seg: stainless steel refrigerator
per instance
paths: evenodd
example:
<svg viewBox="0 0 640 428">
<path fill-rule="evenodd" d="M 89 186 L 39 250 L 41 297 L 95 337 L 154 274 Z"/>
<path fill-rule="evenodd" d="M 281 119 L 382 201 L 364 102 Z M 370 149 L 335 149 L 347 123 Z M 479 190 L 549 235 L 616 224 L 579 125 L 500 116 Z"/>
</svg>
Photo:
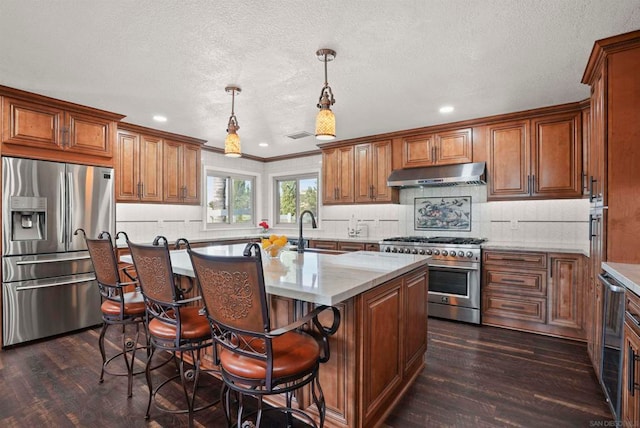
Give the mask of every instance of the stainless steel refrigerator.
<svg viewBox="0 0 640 428">
<path fill-rule="evenodd" d="M 93 272 L 93 267 L 82 235 L 73 235 L 76 228 L 83 228 L 89 237 L 95 237 L 103 229 L 113 234 L 115 222 L 113 169 L 109 168 L 16 158 L 2 157 L 2 285 L 3 307 L 3 347 L 67 332 L 101 323 L 100 296 Z"/>
</svg>

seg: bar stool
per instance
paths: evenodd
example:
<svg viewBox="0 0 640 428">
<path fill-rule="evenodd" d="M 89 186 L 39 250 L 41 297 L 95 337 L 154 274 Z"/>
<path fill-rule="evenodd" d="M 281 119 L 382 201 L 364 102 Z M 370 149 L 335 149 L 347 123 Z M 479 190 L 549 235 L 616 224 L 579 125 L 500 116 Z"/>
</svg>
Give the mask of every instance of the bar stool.
<svg viewBox="0 0 640 428">
<path fill-rule="evenodd" d="M 263 410 L 262 402 L 265 395 L 285 394 L 286 406 L 264 409 L 286 412 L 288 426 L 292 425 L 292 416 L 296 415 L 314 426 L 318 426 L 310 415 L 303 411 L 292 407 L 292 394 L 296 390 L 310 383 L 312 397 L 319 414 L 321 428 L 324 424 L 326 406 L 318 376 L 319 364 L 329 360 L 328 337 L 337 331 L 340 321 L 339 311 L 335 307 L 320 306 L 288 326 L 272 330 L 270 325 L 269 312 L 265 288 L 260 248 L 256 243 L 246 245 L 243 256 L 215 256 L 203 254 L 188 248 L 214 341 L 217 349 L 214 355 L 220 368 L 225 387 L 223 391 L 227 421 L 231 427 L 231 390 L 237 394 L 237 420 L 234 426 L 241 427 L 249 423 L 244 417 L 243 397 L 251 396 L 258 400 L 255 424 L 258 428 L 262 422 Z M 323 326 L 318 319 L 318 315 L 325 310 L 333 311 L 333 324 L 328 328 Z"/>
<path fill-rule="evenodd" d="M 133 291 L 125 291 L 138 283 L 127 270 L 131 265 L 119 268 L 117 262 L 110 233 L 103 230 L 96 239 L 87 238 L 85 231 L 77 228 L 74 235 L 82 232 L 91 258 L 102 301 L 101 308 L 103 324 L 99 338 L 99 347 L 102 359 L 102 365 L 99 382 L 103 383 L 105 373 L 117 376 L 128 376 L 128 397 L 132 396 L 133 375 L 144 374 L 144 370 L 134 371 L 136 351 L 140 349 L 147 349 L 147 332 L 144 320 L 145 312 L 145 306 L 142 295 L 136 287 Z M 120 352 L 107 359 L 104 342 L 107 331 L 111 325 L 122 325 L 122 347 Z M 126 372 L 118 372 L 111 368 L 111 363 L 121 356 L 125 359 Z M 126 336 L 126 325 L 135 325 L 135 335 L 133 339 Z M 141 325 L 144 332 L 145 346 L 138 346 Z M 132 282 L 121 282 L 120 272 L 124 273 Z"/>
<path fill-rule="evenodd" d="M 203 349 L 212 345 L 212 340 L 208 320 L 201 311 L 202 307 L 192 305 L 201 300 L 200 296 L 185 299 L 182 290 L 176 286 L 174 278 L 168 245 L 165 237 L 157 236 L 151 246 L 135 244 L 127 239 L 128 244 L 146 306 L 146 316 L 151 348 L 151 352 L 146 365 L 146 374 L 149 391 L 149 398 L 146 415 L 148 420 L 152 401 L 159 410 L 171 413 L 189 413 L 189 427 L 193 426 L 193 413 L 217 404 L 218 400 L 195 407 L 196 393 L 201 370 L 201 354 Z M 152 382 L 150 370 L 153 358 L 157 350 L 164 350 L 172 353 L 178 364 L 179 374 L 166 379 L 154 388 Z M 186 409 L 173 410 L 159 404 L 156 398 L 161 389 L 178 376 L 180 379 L 187 407 Z M 193 368 L 186 368 L 187 363 L 184 358 L 187 353 L 191 358 Z"/>
</svg>

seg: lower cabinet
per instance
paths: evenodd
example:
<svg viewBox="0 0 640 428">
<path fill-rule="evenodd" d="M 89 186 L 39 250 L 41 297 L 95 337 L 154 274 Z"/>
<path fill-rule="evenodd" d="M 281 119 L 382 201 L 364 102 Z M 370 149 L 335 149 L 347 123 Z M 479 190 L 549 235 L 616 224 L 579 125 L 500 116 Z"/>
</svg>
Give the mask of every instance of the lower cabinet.
<svg viewBox="0 0 640 428">
<path fill-rule="evenodd" d="M 319 240 L 314 240 L 309 241 L 309 247 L 312 248 L 330 250 L 335 250 L 348 252 L 351 251 L 372 251 L 376 252 L 379 251 L 379 244 L 374 242 L 353 242 L 341 241 Z"/>
<path fill-rule="evenodd" d="M 578 254 L 486 250 L 483 254 L 482 324 L 498 326 L 582 340 L 587 339 L 584 324 L 583 256 Z"/>
<path fill-rule="evenodd" d="M 640 368 L 638 362 L 640 359 L 640 298 L 631 291 L 627 290 L 625 295 L 626 305 L 624 328 L 622 382 L 622 399 L 621 418 L 624 427 L 635 427 L 640 426 Z"/>
</svg>

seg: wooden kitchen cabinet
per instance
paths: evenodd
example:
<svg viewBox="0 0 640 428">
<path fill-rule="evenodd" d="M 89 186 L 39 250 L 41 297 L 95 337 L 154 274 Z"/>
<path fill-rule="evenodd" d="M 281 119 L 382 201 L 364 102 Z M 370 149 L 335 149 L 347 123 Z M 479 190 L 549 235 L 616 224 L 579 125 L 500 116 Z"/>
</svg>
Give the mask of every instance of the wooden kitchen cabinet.
<svg viewBox="0 0 640 428">
<path fill-rule="evenodd" d="M 352 242 L 342 241 L 320 240 L 314 239 L 309 241 L 309 248 L 313 248 L 330 250 L 345 251 L 345 252 L 352 251 L 370 251 L 379 252 L 379 244 L 374 242 Z"/>
<path fill-rule="evenodd" d="M 633 427 L 640 426 L 640 366 L 638 363 L 640 359 L 640 299 L 636 294 L 629 290 L 625 292 L 625 312 L 622 355 L 623 356 L 622 373 L 621 419 L 624 426 Z"/>
<path fill-rule="evenodd" d="M 471 128 L 462 129 L 407 137 L 402 140 L 402 167 L 407 168 L 438 165 L 454 164 L 472 162 L 472 156 L 473 152 L 472 143 L 472 132 Z"/>
<path fill-rule="evenodd" d="M 116 168 L 116 200 L 120 202 L 130 201 L 143 202 L 162 202 L 163 192 L 162 160 L 163 152 L 162 139 L 155 137 L 143 135 L 121 129 L 118 133 L 118 144 Z"/>
<path fill-rule="evenodd" d="M 320 240 L 312 239 L 313 240 L 309 240 L 309 248 L 323 249 L 328 250 L 338 250 L 338 243 L 335 241 L 324 240 Z"/>
<path fill-rule="evenodd" d="M 199 146 L 171 141 L 165 141 L 163 150 L 164 168 L 164 181 L 163 185 L 164 193 L 164 202 L 173 203 L 199 204 L 200 200 L 200 168 L 201 150 Z"/>
<path fill-rule="evenodd" d="M 118 144 L 116 168 L 116 201 L 121 202 L 142 202 L 186 204 L 200 204 L 200 181 L 201 145 L 204 141 L 128 124 L 124 124 L 118 132 Z"/>
<path fill-rule="evenodd" d="M 387 187 L 387 180 L 392 170 L 392 140 L 385 140 L 376 142 L 360 144 L 356 145 L 354 149 L 354 202 L 359 203 L 377 202 L 375 203 L 390 202 L 398 203 L 399 194 L 398 189 Z"/>
<path fill-rule="evenodd" d="M 585 339 L 584 321 L 583 256 L 578 254 L 487 250 L 483 252 L 482 324 L 497 326 L 582 340 Z"/>
<path fill-rule="evenodd" d="M 354 146 L 346 146 L 327 149 L 322 150 L 323 204 L 342 204 L 354 202 Z"/>
<path fill-rule="evenodd" d="M 488 156 L 489 184 L 488 199 L 493 200 L 535 198 L 538 199 L 577 198 L 582 196 L 582 152 L 581 129 L 581 111 L 576 111 L 542 116 L 526 120 L 495 124 L 488 126 Z"/>
<path fill-rule="evenodd" d="M 2 133 L 3 155 L 8 155 L 58 161 L 73 161 L 91 164 L 113 166 L 113 148 L 115 143 L 117 123 L 124 116 L 45 97 L 0 86 L 0 96 L 2 96 Z"/>
</svg>

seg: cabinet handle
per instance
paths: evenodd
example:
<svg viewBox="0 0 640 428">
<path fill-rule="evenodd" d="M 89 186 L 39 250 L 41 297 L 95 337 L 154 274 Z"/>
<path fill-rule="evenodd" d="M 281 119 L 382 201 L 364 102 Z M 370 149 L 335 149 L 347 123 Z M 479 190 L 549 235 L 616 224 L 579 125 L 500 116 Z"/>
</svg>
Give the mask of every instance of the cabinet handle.
<svg viewBox="0 0 640 428">
<path fill-rule="evenodd" d="M 532 174 L 531 176 L 531 180 L 530 193 L 531 194 L 533 195 L 535 192 L 535 175 Z"/>
<path fill-rule="evenodd" d="M 140 199 L 142 196 L 142 183 L 140 182 L 138 182 L 137 186 L 137 190 L 138 198 Z"/>
<path fill-rule="evenodd" d="M 627 354 L 628 360 L 628 376 L 627 389 L 632 397 L 635 395 L 635 390 L 639 389 L 640 385 L 635 382 L 635 369 L 636 363 L 640 358 L 635 352 L 631 345 L 628 345 L 628 350 L 627 348 L 628 356 Z"/>
<path fill-rule="evenodd" d="M 432 163 L 435 163 L 436 161 L 436 147 L 434 146 L 433 145 L 431 149 L 432 151 Z"/>
<path fill-rule="evenodd" d="M 595 187 L 595 183 L 598 181 L 592 176 L 590 177 L 590 181 L 589 198 L 590 202 L 593 202 L 596 198 L 596 196 L 594 192 Z"/>
<path fill-rule="evenodd" d="M 583 194 L 587 189 L 587 174 L 584 172 L 582 172 L 581 177 L 581 181 L 583 190 Z"/>
<path fill-rule="evenodd" d="M 592 241 L 595 236 L 596 238 L 596 234 L 594 232 L 593 221 L 594 223 L 595 218 L 593 214 L 590 214 L 589 217 L 589 241 Z"/>
<path fill-rule="evenodd" d="M 525 283 L 525 280 L 517 279 L 503 278 L 502 281 L 508 283 Z"/>
<path fill-rule="evenodd" d="M 334 200 L 338 200 L 338 188 L 336 188 L 338 187 L 334 188 Z"/>
<path fill-rule="evenodd" d="M 63 148 L 69 146 L 69 128 L 67 127 L 61 127 L 61 145 Z"/>
<path fill-rule="evenodd" d="M 523 262 L 528 261 L 524 258 L 521 258 L 503 257 L 499 259 L 505 261 L 514 261 Z"/>
<path fill-rule="evenodd" d="M 524 308 L 523 306 L 513 305 L 506 304 L 501 306 L 503 308 L 509 309 L 524 310 Z"/>
<path fill-rule="evenodd" d="M 187 190 L 186 186 L 183 186 L 181 190 L 182 190 L 182 198 L 183 200 L 186 199 L 187 194 Z"/>
<path fill-rule="evenodd" d="M 638 319 L 638 317 L 631 313 L 627 311 L 626 312 L 627 316 L 631 318 L 636 325 L 636 326 L 640 327 L 640 319 Z"/>
<path fill-rule="evenodd" d="M 371 185 L 369 187 L 369 197 L 370 199 L 374 199 L 374 187 L 375 186 Z"/>
</svg>

